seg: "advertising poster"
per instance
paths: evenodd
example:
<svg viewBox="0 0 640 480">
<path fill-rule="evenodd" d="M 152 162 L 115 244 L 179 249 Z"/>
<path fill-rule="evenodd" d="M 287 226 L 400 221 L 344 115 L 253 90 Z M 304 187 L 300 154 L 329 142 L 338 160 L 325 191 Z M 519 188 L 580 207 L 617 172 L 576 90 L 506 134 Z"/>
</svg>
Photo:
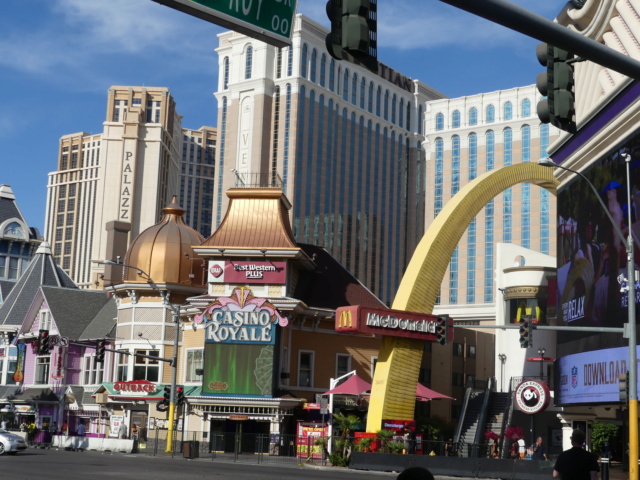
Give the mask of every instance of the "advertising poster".
<svg viewBox="0 0 640 480">
<path fill-rule="evenodd" d="M 556 405 L 566 405 L 584 403 L 619 403 L 619 384 L 618 375 L 625 374 L 628 370 L 628 347 L 615 348 L 599 350 L 595 356 L 593 352 L 586 352 L 565 356 L 555 361 L 556 372 L 555 393 L 554 397 Z M 637 355 L 640 355 L 640 349 L 637 349 Z"/>
<path fill-rule="evenodd" d="M 640 235 L 640 139 L 637 133 L 633 138 L 606 155 L 582 172 L 595 188 L 597 195 L 584 179 L 577 176 L 558 193 L 557 247 L 558 269 L 557 277 L 558 319 L 565 325 L 621 328 L 627 321 L 629 300 L 638 303 L 637 288 Z M 562 356 L 585 351 L 624 346 L 626 340 L 618 333 L 577 332 L 558 332 L 558 355 Z M 613 226 L 618 225 L 625 239 L 631 230 L 635 242 L 636 270 L 635 278 L 628 280 L 626 246 Z M 631 157 L 630 168 L 631 191 L 627 192 L 626 158 L 627 154 Z"/>
<path fill-rule="evenodd" d="M 316 438 L 328 438 L 328 426 L 325 424 L 320 424 L 305 422 L 298 422 L 296 445 L 297 456 L 300 458 L 305 458 L 322 459 L 322 445 L 314 445 Z"/>
<path fill-rule="evenodd" d="M 118 434 L 118 430 L 120 426 L 124 421 L 124 416 L 122 415 L 111 415 L 110 418 L 110 424 L 109 437 L 112 438 L 117 438 Z"/>
</svg>

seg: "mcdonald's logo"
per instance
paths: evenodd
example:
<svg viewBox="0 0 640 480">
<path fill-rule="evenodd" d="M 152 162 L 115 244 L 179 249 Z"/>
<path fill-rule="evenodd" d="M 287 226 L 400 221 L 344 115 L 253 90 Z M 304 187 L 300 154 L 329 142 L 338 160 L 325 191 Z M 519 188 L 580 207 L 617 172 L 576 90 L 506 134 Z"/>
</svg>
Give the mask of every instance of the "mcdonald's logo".
<svg viewBox="0 0 640 480">
<path fill-rule="evenodd" d="M 339 313 L 338 322 L 336 326 L 337 329 L 353 329 L 353 323 L 352 312 L 349 310 L 344 310 Z"/>
</svg>

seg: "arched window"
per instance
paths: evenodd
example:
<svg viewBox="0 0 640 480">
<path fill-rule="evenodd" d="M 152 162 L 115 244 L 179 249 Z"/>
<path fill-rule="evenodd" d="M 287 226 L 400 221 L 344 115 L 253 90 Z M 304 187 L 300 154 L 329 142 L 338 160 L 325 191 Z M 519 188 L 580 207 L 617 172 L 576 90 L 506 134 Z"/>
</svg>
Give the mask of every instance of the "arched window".
<svg viewBox="0 0 640 480">
<path fill-rule="evenodd" d="M 228 89 L 229 81 L 229 58 L 225 57 L 223 61 L 223 90 L 224 90 Z"/>
<path fill-rule="evenodd" d="M 293 68 L 293 46 L 289 46 L 288 48 L 287 69 L 287 76 L 292 76 Z"/>
<path fill-rule="evenodd" d="M 360 87 L 360 108 L 363 109 L 365 108 L 365 103 L 366 83 L 366 79 L 362 76 Z"/>
<path fill-rule="evenodd" d="M 335 78 L 335 62 L 333 58 L 330 60 L 329 77 L 329 90 L 333 92 L 335 87 L 334 76 Z"/>
<path fill-rule="evenodd" d="M 396 94 L 393 94 L 392 98 L 391 113 L 391 122 L 392 124 L 396 124 L 396 116 L 397 102 L 397 98 Z"/>
<path fill-rule="evenodd" d="M 510 101 L 506 101 L 503 107 L 503 112 L 504 120 L 512 120 L 513 112 L 512 104 Z"/>
<path fill-rule="evenodd" d="M 325 88 L 326 64 L 326 55 L 322 53 L 320 64 L 320 85 Z"/>
<path fill-rule="evenodd" d="M 459 110 L 454 110 L 452 114 L 452 128 L 459 128 L 460 126 L 460 114 Z"/>
<path fill-rule="evenodd" d="M 398 115 L 399 125 L 402 129 L 404 125 L 404 103 L 403 99 L 400 99 L 399 104 L 399 111 Z"/>
<path fill-rule="evenodd" d="M 374 87 L 373 82 L 369 82 L 368 101 L 368 107 L 367 109 L 369 113 L 373 113 L 373 95 Z"/>
<path fill-rule="evenodd" d="M 317 54 L 317 50 L 314 48 L 312 51 L 310 70 L 310 79 L 312 82 L 316 82 L 316 70 Z"/>
<path fill-rule="evenodd" d="M 439 131 L 444 129 L 444 116 L 442 113 L 438 113 L 436 116 L 435 122 L 436 130 Z"/>
<path fill-rule="evenodd" d="M 522 101 L 521 106 L 521 116 L 523 117 L 527 117 L 531 115 L 531 104 L 530 99 L 526 98 Z"/>
<path fill-rule="evenodd" d="M 357 74 L 354 73 L 352 78 L 351 93 L 351 102 L 353 105 L 357 105 L 357 78 L 358 80 Z"/>
<path fill-rule="evenodd" d="M 486 122 L 489 123 L 495 122 L 495 109 L 494 105 L 491 104 L 486 107 Z"/>
<path fill-rule="evenodd" d="M 246 48 L 245 61 L 245 79 L 250 79 L 252 74 L 252 59 L 253 49 L 251 45 L 250 45 Z"/>
<path fill-rule="evenodd" d="M 478 113 L 477 108 L 473 107 L 469 109 L 469 125 L 472 126 L 477 125 L 478 119 Z"/>
<path fill-rule="evenodd" d="M 348 101 L 349 81 L 349 70 L 345 68 L 343 78 L 343 89 L 342 96 L 343 100 Z"/>
<path fill-rule="evenodd" d="M 384 103 L 383 118 L 388 121 L 389 117 L 389 91 L 385 89 L 384 99 Z"/>
<path fill-rule="evenodd" d="M 381 88 L 382 87 L 378 86 L 376 96 L 376 115 L 379 116 L 380 116 L 381 108 Z"/>
<path fill-rule="evenodd" d="M 407 101 L 406 108 L 406 129 L 410 131 L 411 129 L 411 105 L 410 101 Z"/>
<path fill-rule="evenodd" d="M 307 44 L 303 44 L 301 60 L 301 63 L 300 74 L 302 78 L 306 78 L 307 76 L 307 72 L 308 52 L 308 48 Z"/>
</svg>

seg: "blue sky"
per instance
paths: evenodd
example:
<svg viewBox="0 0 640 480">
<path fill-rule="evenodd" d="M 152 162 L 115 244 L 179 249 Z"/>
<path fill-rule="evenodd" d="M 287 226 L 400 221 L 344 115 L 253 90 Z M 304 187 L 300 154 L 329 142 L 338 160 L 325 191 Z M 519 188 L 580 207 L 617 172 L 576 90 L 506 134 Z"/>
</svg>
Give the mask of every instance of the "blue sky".
<svg viewBox="0 0 640 480">
<path fill-rule="evenodd" d="M 174 97 L 185 128 L 198 128 L 203 125 L 216 125 L 217 108 L 213 94 L 217 85 L 217 34 L 224 29 L 148 0 L 1 0 L 0 5 L 0 183 L 11 185 L 27 223 L 43 232 L 46 201 L 47 174 L 56 168 L 58 141 L 61 136 L 75 132 L 101 133 L 105 114 L 107 89 L 113 85 L 140 85 L 169 87 Z M 539 42 L 435 0 L 378 0 L 378 60 L 412 78 L 418 79 L 452 98 L 533 84 L 537 74 L 543 70 L 535 58 L 535 47 Z M 550 19 L 554 18 L 566 2 L 562 0 L 515 0 L 516 4 Z M 326 0 L 298 0 L 297 11 L 328 27 L 325 10 Z"/>
</svg>

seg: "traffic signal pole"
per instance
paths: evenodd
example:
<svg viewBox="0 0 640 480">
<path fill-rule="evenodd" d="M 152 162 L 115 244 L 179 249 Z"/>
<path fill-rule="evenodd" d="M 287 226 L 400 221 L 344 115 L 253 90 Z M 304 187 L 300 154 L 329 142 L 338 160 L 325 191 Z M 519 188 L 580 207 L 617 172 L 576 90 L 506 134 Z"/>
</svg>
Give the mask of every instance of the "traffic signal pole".
<svg viewBox="0 0 640 480">
<path fill-rule="evenodd" d="M 179 312 L 173 305 L 172 308 L 172 313 L 173 321 L 175 325 L 174 344 L 173 358 L 171 363 L 172 369 L 171 392 L 169 411 L 167 439 L 165 453 L 173 453 L 173 442 L 174 424 L 176 401 L 177 360 L 177 355 L 179 343 L 179 335 L 180 331 L 179 324 L 180 319 Z"/>
<path fill-rule="evenodd" d="M 550 20 L 504 0 L 484 0 L 480 1 L 466 0 L 439 0 L 443 2 L 508 28 L 580 56 L 595 63 L 635 79 L 640 79 L 640 62 Z"/>
</svg>

